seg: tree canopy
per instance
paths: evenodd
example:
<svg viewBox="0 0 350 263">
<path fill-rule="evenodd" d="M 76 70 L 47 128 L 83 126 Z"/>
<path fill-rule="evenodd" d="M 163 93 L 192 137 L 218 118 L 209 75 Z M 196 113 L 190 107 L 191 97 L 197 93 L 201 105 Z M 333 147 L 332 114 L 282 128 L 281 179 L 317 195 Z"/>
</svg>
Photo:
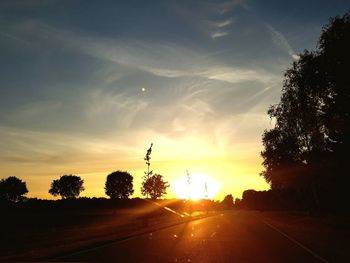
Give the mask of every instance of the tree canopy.
<svg viewBox="0 0 350 263">
<path fill-rule="evenodd" d="M 141 191 L 142 195 L 146 196 L 147 199 L 149 195 L 152 199 L 157 199 L 161 197 L 166 194 L 166 190 L 169 186 L 169 183 L 166 181 L 164 181 L 163 176 L 159 174 L 153 174 L 153 172 L 150 168 L 150 163 L 153 144 L 152 142 L 149 148 L 146 153 L 144 160 L 147 166 L 147 171 L 144 172 L 143 180 L 142 182 Z"/>
<path fill-rule="evenodd" d="M 74 175 L 64 175 L 59 178 L 60 179 L 54 180 L 53 180 L 51 184 L 51 187 L 48 192 L 54 196 L 60 195 L 63 199 L 69 199 L 78 197 L 80 193 L 84 190 L 84 186 L 83 185 L 84 181 L 78 176 Z"/>
<path fill-rule="evenodd" d="M 234 203 L 234 200 L 232 194 L 229 194 L 225 196 L 221 203 L 222 203 L 222 205 L 229 209 L 233 207 Z"/>
<path fill-rule="evenodd" d="M 271 106 L 268 111 L 269 117 L 275 120 L 274 128 L 264 131 L 263 138 L 264 149 L 261 153 L 265 169 L 261 174 L 271 185 L 272 189 L 302 189 L 312 192 L 318 203 L 322 197 L 325 201 L 329 195 L 348 200 L 349 196 L 346 189 L 349 185 L 349 171 L 348 167 L 350 143 L 350 19 L 350 13 L 330 19 L 330 23 L 323 27 L 316 52 L 305 50 L 286 72 L 280 102 L 276 105 Z"/>
<path fill-rule="evenodd" d="M 107 179 L 105 185 L 105 193 L 112 199 L 125 199 L 132 195 L 134 191 L 133 188 L 133 178 L 128 172 L 124 171 L 115 171 L 107 176 Z"/>
<path fill-rule="evenodd" d="M 148 196 L 148 195 L 153 199 L 157 199 L 161 197 L 166 194 L 166 190 L 169 186 L 169 183 L 166 181 L 164 181 L 163 176 L 159 174 L 154 174 L 149 177 L 144 181 L 141 189 L 141 193 Z"/>
<path fill-rule="evenodd" d="M 24 197 L 25 194 L 28 193 L 28 190 L 25 182 L 24 182 L 18 178 L 13 176 L 11 176 L 3 180 L 2 178 L 0 181 L 0 199 L 12 202 L 16 202 L 21 201 Z"/>
</svg>

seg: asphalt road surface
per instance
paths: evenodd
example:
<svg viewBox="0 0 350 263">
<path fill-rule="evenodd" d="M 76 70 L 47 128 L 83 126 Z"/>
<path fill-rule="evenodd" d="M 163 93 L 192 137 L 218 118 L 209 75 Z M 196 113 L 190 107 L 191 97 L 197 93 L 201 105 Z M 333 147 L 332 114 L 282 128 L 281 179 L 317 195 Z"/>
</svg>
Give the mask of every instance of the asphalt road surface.
<svg viewBox="0 0 350 263">
<path fill-rule="evenodd" d="M 262 220 L 250 213 L 230 212 L 225 212 L 216 216 L 212 216 L 178 225 L 171 227 L 91 249 L 74 253 L 59 259 L 60 261 L 99 262 L 220 262 L 266 262 L 270 263 L 277 262 L 296 262 L 300 263 L 305 262 L 309 263 L 316 262 L 328 262 L 322 258 L 318 258 L 317 254 L 313 254 L 300 244 L 295 243 L 282 233 L 267 224 Z"/>
</svg>

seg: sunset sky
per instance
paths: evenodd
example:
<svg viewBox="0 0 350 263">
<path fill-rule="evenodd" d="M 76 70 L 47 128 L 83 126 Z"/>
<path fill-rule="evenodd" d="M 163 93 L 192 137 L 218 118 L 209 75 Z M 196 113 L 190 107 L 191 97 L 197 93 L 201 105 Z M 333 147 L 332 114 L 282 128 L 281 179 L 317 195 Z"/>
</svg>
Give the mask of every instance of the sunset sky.
<svg viewBox="0 0 350 263">
<path fill-rule="evenodd" d="M 51 181 L 64 174 L 76 174 L 84 179 L 86 189 L 81 196 L 104 196 L 104 185 L 107 174 L 116 170 L 128 170 L 134 177 L 135 196 L 140 196 L 141 178 L 146 167 L 143 159 L 150 144 L 154 143 L 151 166 L 154 171 L 163 175 L 170 184 L 188 171 L 193 174 L 206 175 L 220 182 L 221 188 L 215 199 L 222 199 L 227 193 L 239 198 L 243 190 L 250 189 L 262 190 L 270 188 L 259 174 L 262 170 L 260 153 L 262 149 L 261 136 L 264 130 L 273 126 L 266 113 L 269 105 L 277 103 L 281 93 L 283 73 L 304 49 L 315 49 L 322 26 L 327 23 L 329 17 L 344 14 L 350 6 L 346 0 L 312 1 L 253 1 L 247 0 L 228 1 L 188 0 L 178 1 L 107 1 L 9 0 L 0 2 L 0 178 L 16 176 L 27 182 L 30 197 L 51 198 L 48 191 Z M 167 197 L 174 197 L 174 191 L 170 189 Z"/>
</svg>

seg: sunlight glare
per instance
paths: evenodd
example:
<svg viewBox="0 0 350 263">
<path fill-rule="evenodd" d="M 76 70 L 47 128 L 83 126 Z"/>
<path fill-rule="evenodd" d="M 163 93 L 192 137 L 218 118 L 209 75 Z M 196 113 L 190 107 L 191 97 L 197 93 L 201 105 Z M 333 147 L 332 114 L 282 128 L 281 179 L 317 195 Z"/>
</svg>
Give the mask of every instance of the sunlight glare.
<svg viewBox="0 0 350 263">
<path fill-rule="evenodd" d="M 173 182 L 172 187 L 175 194 L 177 198 L 194 200 L 205 199 L 212 199 L 218 194 L 221 187 L 220 183 L 207 175 L 199 174 L 192 174 L 191 177 L 190 184 L 187 180 L 187 176 L 183 176 L 178 178 Z"/>
</svg>

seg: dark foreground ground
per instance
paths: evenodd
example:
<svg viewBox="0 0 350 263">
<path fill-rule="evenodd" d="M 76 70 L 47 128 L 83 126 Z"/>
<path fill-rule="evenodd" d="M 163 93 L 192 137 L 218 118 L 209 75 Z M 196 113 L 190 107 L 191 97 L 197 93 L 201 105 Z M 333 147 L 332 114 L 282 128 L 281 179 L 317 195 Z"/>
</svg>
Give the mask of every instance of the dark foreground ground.
<svg viewBox="0 0 350 263">
<path fill-rule="evenodd" d="M 81 262 L 350 262 L 350 239 L 349 222 L 348 218 L 322 217 L 313 217 L 299 213 L 283 212 L 227 211 L 207 211 L 195 212 L 193 217 L 181 216 L 180 211 L 163 209 L 153 204 L 148 204 L 129 208 L 84 210 L 75 209 L 61 213 L 37 211 L 26 216 L 18 212 L 2 217 L 0 261 L 40 261 Z"/>
<path fill-rule="evenodd" d="M 350 258 L 347 250 L 349 244 L 337 242 L 340 247 L 334 248 L 330 247 L 325 251 L 315 251 L 313 247 L 304 244 L 272 224 L 268 219 L 256 212 L 236 211 L 226 211 L 217 215 L 199 219 L 156 231 L 152 231 L 148 233 L 105 245 L 79 251 L 56 258 L 56 260 L 69 261 L 119 262 L 272 262 L 350 262 Z M 337 245 L 330 240 L 329 246 Z"/>
</svg>

